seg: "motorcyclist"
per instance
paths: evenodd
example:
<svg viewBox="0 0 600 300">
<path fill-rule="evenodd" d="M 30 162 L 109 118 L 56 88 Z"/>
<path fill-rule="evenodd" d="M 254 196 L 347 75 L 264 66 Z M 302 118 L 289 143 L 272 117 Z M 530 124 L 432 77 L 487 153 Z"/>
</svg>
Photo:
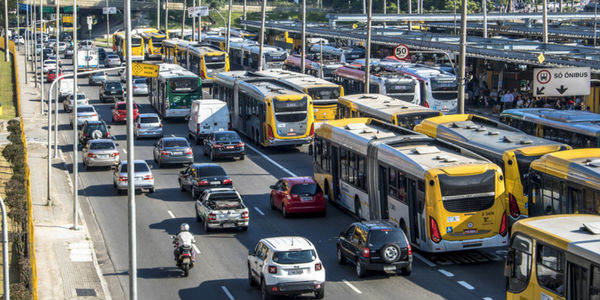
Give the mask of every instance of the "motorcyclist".
<svg viewBox="0 0 600 300">
<path fill-rule="evenodd" d="M 176 246 L 174 250 L 174 257 L 177 264 L 179 264 L 179 256 L 182 250 L 183 245 L 191 248 L 192 264 L 195 262 L 195 252 L 192 244 L 196 242 L 193 235 L 189 231 L 189 225 L 186 223 L 182 223 L 180 226 L 180 233 L 175 237 L 173 242 Z"/>
</svg>

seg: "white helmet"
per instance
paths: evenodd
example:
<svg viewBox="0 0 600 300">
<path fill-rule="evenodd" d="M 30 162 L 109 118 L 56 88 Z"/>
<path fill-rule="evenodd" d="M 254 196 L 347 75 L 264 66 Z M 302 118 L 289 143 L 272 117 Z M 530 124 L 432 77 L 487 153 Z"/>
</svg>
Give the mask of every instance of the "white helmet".
<svg viewBox="0 0 600 300">
<path fill-rule="evenodd" d="M 189 225 L 187 223 L 183 223 L 180 225 L 180 229 L 183 233 L 185 231 L 189 231 Z"/>
</svg>

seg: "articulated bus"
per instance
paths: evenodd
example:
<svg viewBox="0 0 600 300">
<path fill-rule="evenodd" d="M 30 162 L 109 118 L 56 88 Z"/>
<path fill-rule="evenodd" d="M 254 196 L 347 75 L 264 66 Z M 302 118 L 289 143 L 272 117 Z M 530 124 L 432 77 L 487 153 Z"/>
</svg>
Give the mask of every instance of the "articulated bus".
<svg viewBox="0 0 600 300">
<path fill-rule="evenodd" d="M 318 56 L 311 56 L 313 58 L 305 60 L 305 73 L 312 76 L 330 81 L 333 81 L 333 75 L 336 69 L 343 66 L 342 64 L 330 61 L 331 60 L 324 60 L 322 67 Z M 297 72 L 301 72 L 301 58 L 297 55 L 290 55 L 284 62 L 283 69 L 292 71 Z"/>
<path fill-rule="evenodd" d="M 243 48 L 253 45 L 259 45 L 256 41 L 244 39 L 237 38 L 233 39 L 233 37 L 230 41 L 230 51 L 229 49 L 230 62 L 243 67 L 247 62 L 249 53 L 245 52 Z"/>
<path fill-rule="evenodd" d="M 562 151 L 545 155 L 531 163 L 528 179 L 528 186 L 530 190 L 528 199 L 529 211 L 530 216 L 539 216 L 551 214 L 600 214 L 600 148 L 587 148 Z"/>
<path fill-rule="evenodd" d="M 182 118 L 188 115 L 193 100 L 202 99 L 202 81 L 197 75 L 182 68 L 176 65 L 170 64 L 161 64 L 159 68 L 159 74 L 157 78 L 152 78 L 149 88 L 149 101 L 159 114 L 164 118 Z"/>
<path fill-rule="evenodd" d="M 323 53 L 324 56 L 334 60 L 340 63 L 349 63 L 357 59 L 365 58 L 366 51 L 365 48 L 359 47 L 336 48 L 336 47 L 329 45 L 325 45 L 315 44 L 309 48 L 308 52 L 314 54 L 318 54 Z"/>
<path fill-rule="evenodd" d="M 177 58 L 179 55 L 177 48 L 177 44 L 183 40 L 175 39 L 169 39 L 167 40 L 163 40 L 162 45 L 162 61 L 165 63 L 179 64 Z"/>
<path fill-rule="evenodd" d="M 217 48 L 209 44 L 200 43 L 181 40 L 173 40 L 166 43 L 165 51 L 169 52 L 173 47 L 173 60 L 171 55 L 166 56 L 167 60 L 175 62 L 190 71 L 199 75 L 202 79 L 204 86 L 212 86 L 213 79 L 216 73 L 221 72 L 226 72 L 230 70 L 228 54 Z"/>
<path fill-rule="evenodd" d="M 594 215 L 553 215 L 519 220 L 512 228 L 512 234 L 504 271 L 506 286 L 506 300 L 535 299 L 547 299 L 562 300 L 566 299 L 589 300 L 595 300 L 600 299 L 600 244 L 598 224 L 600 224 L 600 216 Z"/>
<path fill-rule="evenodd" d="M 314 131 L 314 117 L 312 100 L 310 96 L 289 88 L 272 78 L 249 76 L 245 71 L 221 72 L 215 79 L 213 90 L 213 97 L 227 102 L 231 117 L 232 128 L 244 134 L 258 144 L 266 147 L 307 144 L 311 142 Z"/>
<path fill-rule="evenodd" d="M 574 110 L 558 110 L 546 108 L 528 108 L 526 109 L 511 109 L 503 111 L 500 116 L 500 121 L 511 126 L 527 132 L 529 134 L 548 139 L 570 144 L 574 148 L 596 148 L 600 147 L 600 114 L 596 114 L 591 112 Z"/>
<path fill-rule="evenodd" d="M 149 31 L 140 33 L 140 35 L 144 41 L 145 59 L 160 59 L 162 56 L 161 49 L 163 40 L 167 39 L 164 33 Z"/>
<path fill-rule="evenodd" d="M 430 138 L 407 129 L 369 118 L 356 118 L 324 122 L 315 132 L 314 145 L 314 176 L 330 199 L 362 219 L 371 220 L 388 219 L 404 231 L 414 247 L 429 252 L 442 252 L 503 246 L 507 244 L 508 230 L 505 209 L 503 176 L 500 168 L 482 157 L 457 146 Z"/>
<path fill-rule="evenodd" d="M 144 46 L 143 39 L 138 35 L 135 34 L 131 36 L 131 45 L 132 61 L 144 61 Z M 113 51 L 117 53 L 120 57 L 123 62 L 126 59 L 125 54 L 126 54 L 125 49 L 125 36 L 124 32 L 120 31 L 113 35 Z"/>
<path fill-rule="evenodd" d="M 394 125 L 412 130 L 416 125 L 420 124 L 423 120 L 431 117 L 440 116 L 441 112 L 437 111 L 421 106 L 384 95 L 380 94 L 354 94 L 340 97 L 337 103 L 337 108 L 336 119 L 340 119 L 362 117 L 373 118 L 382 121 L 390 123 Z"/>
<path fill-rule="evenodd" d="M 508 204 L 509 226 L 519 219 L 531 216 L 531 206 L 528 202 L 527 176 L 532 162 L 546 154 L 564 150 L 572 149 L 569 145 L 529 135 L 506 125 L 483 117 L 471 114 L 454 114 L 428 118 L 414 128 L 415 131 L 425 134 L 431 137 L 450 142 L 474 152 L 486 158 L 500 166 L 504 173 Z"/>
<path fill-rule="evenodd" d="M 264 45 L 263 48 L 263 55 L 262 59 L 263 63 L 263 69 L 281 69 L 285 60 L 288 56 L 288 53 L 282 48 L 272 46 Z M 259 59 L 259 52 L 260 50 L 258 45 L 250 44 L 244 44 L 242 47 L 242 57 L 245 57 L 242 61 L 242 66 L 247 69 L 256 70 L 258 69 Z"/>
</svg>

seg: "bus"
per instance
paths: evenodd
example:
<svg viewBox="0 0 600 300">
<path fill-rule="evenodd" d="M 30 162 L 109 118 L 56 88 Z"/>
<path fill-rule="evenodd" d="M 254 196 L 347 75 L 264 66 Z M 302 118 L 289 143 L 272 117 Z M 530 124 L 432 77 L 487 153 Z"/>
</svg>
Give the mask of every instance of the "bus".
<svg viewBox="0 0 600 300">
<path fill-rule="evenodd" d="M 431 117 L 440 116 L 441 112 L 381 94 L 354 94 L 352 95 L 342 96 L 338 99 L 337 106 L 336 119 L 363 117 L 371 118 L 390 123 L 394 125 L 412 130 L 416 125 L 420 124 L 423 120 Z"/>
<path fill-rule="evenodd" d="M 177 58 L 179 55 L 177 47 L 178 43 L 182 40 L 176 39 L 168 39 L 162 41 L 162 52 L 161 50 L 162 58 L 162 62 L 167 63 L 178 64 L 178 62 Z"/>
<path fill-rule="evenodd" d="M 330 200 L 354 214 L 360 219 L 373 220 L 388 219 L 405 232 L 413 246 L 427 252 L 444 252 L 503 246 L 507 245 L 508 231 L 505 209 L 503 176 L 500 168 L 482 157 L 449 143 L 433 139 L 410 130 L 369 118 L 353 118 L 325 122 L 315 132 L 313 155 L 314 176 Z"/>
<path fill-rule="evenodd" d="M 244 50 L 245 47 L 252 45 L 258 45 L 258 43 L 254 41 L 245 39 L 235 38 L 234 40 L 233 37 L 230 41 L 230 48 L 229 52 L 230 58 L 230 62 L 239 66 L 243 67 L 245 63 L 248 58 L 248 54 Z"/>
<path fill-rule="evenodd" d="M 318 55 L 312 55 L 307 57 L 305 61 L 305 73 L 312 76 L 330 81 L 333 81 L 333 75 L 336 69 L 343 66 L 342 64 L 329 61 L 325 61 L 321 62 Z M 297 55 L 290 55 L 284 62 L 283 69 L 292 71 L 297 72 L 301 72 L 301 57 Z"/>
<path fill-rule="evenodd" d="M 490 160 L 502 168 L 505 178 L 507 198 L 507 213 L 509 217 L 509 226 L 519 219 L 530 216 L 531 207 L 528 203 L 527 175 L 532 162 L 546 154 L 564 150 L 572 149 L 569 145 L 529 135 L 506 125 L 477 115 L 469 114 L 454 114 L 428 118 L 414 128 L 415 131 L 425 134 L 431 137 L 450 142 L 470 150 Z"/>
<path fill-rule="evenodd" d="M 158 113 L 164 118 L 182 118 L 188 115 L 193 100 L 202 99 L 202 80 L 195 74 L 172 64 L 161 64 L 159 68 L 159 75 L 151 80 L 149 86 L 149 101 Z"/>
<path fill-rule="evenodd" d="M 528 108 L 526 109 L 511 109 L 503 111 L 500 116 L 500 121 L 508 125 L 524 131 L 529 134 L 548 139 L 570 144 L 574 148 L 596 148 L 600 147 L 600 114 L 596 114 L 588 111 L 568 110 L 558 110 L 546 108 Z"/>
<path fill-rule="evenodd" d="M 227 102 L 231 117 L 232 128 L 242 133 L 259 145 L 267 147 L 292 145 L 296 146 L 310 143 L 314 132 L 314 118 L 312 98 L 304 93 L 288 88 L 272 78 L 250 76 L 244 71 L 234 71 L 219 73 L 215 79 L 213 90 L 213 97 Z"/>
<path fill-rule="evenodd" d="M 131 48 L 132 58 L 131 56 L 132 61 L 144 61 L 144 45 L 142 37 L 134 33 L 131 37 Z M 125 55 L 125 32 L 119 31 L 113 35 L 113 52 L 116 52 L 120 57 L 123 62 L 126 58 Z"/>
<path fill-rule="evenodd" d="M 228 72 L 230 69 L 228 54 L 218 48 L 208 44 L 178 40 L 176 52 L 177 56 L 177 63 L 192 72 L 199 75 L 202 79 L 204 87 L 205 86 L 211 87 L 215 75 L 220 72 Z"/>
<path fill-rule="evenodd" d="M 331 45 L 326 44 L 322 45 L 318 44 L 315 44 L 309 48 L 308 52 L 314 54 L 318 54 L 323 53 L 323 56 L 336 61 L 343 64 L 345 63 L 349 63 L 357 59 L 365 58 L 366 52 L 365 48 L 361 47 L 353 47 L 337 48 Z"/>
<path fill-rule="evenodd" d="M 584 148 L 550 153 L 532 162 L 529 170 L 528 183 L 530 190 L 528 199 L 529 211 L 530 216 L 539 216 L 551 214 L 600 214 L 600 148 Z"/>
<path fill-rule="evenodd" d="M 506 293 L 506 300 L 535 299 L 549 299 L 562 300 L 566 299 L 589 300 L 600 299 L 600 243 L 598 225 L 600 221 L 600 216 L 594 215 L 553 215 L 519 220 L 512 228 L 512 233 L 504 270 Z"/>
<path fill-rule="evenodd" d="M 288 55 L 288 53 L 282 48 L 265 45 L 263 47 L 263 69 L 278 69 L 282 68 L 284 62 Z M 241 61 L 243 67 L 247 69 L 257 70 L 259 62 L 259 53 L 260 49 L 259 45 L 251 44 L 247 43 L 242 46 L 242 57 L 245 58 Z"/>
<path fill-rule="evenodd" d="M 141 32 L 140 35 L 144 42 L 144 48 L 145 52 L 144 55 L 146 60 L 153 59 L 161 59 L 162 55 L 161 50 L 162 46 L 162 42 L 166 39 L 166 35 L 163 33 L 151 31 Z"/>
</svg>

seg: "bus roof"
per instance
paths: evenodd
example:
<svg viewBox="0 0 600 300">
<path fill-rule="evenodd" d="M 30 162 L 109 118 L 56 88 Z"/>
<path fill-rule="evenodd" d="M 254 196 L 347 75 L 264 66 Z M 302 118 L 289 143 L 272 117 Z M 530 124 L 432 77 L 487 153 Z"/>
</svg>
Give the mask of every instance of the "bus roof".
<svg viewBox="0 0 600 300">
<path fill-rule="evenodd" d="M 538 137 L 529 135 L 521 131 L 496 121 L 487 118 L 472 114 L 456 114 L 452 115 L 445 115 L 426 119 L 414 128 L 417 131 L 432 137 L 441 139 L 453 142 L 467 148 L 477 148 L 482 152 L 496 156 L 500 159 L 505 151 L 518 149 L 527 156 L 541 155 L 550 152 L 558 151 L 562 149 L 571 149 L 568 145 Z M 542 148 L 538 146 L 555 146 L 550 149 L 546 147 Z"/>
<path fill-rule="evenodd" d="M 171 70 L 163 72 L 159 72 L 159 74 L 158 78 L 161 79 L 168 79 L 186 77 L 190 77 L 199 78 L 199 76 L 192 72 L 184 69 L 179 69 L 175 70 Z"/>
<path fill-rule="evenodd" d="M 153 37 L 160 38 L 166 38 L 166 34 L 162 33 L 163 32 L 153 31 L 148 31 L 144 32 L 140 32 L 139 34 L 144 38 L 155 38 Z"/>
<path fill-rule="evenodd" d="M 297 72 L 280 69 L 270 69 L 266 70 L 260 71 L 255 71 L 251 72 L 251 74 L 263 77 L 271 77 L 276 79 L 298 90 L 303 90 L 304 88 L 327 87 L 339 87 L 339 85 L 326 80 L 305 74 Z"/>
<path fill-rule="evenodd" d="M 515 223 L 512 228 L 512 232 L 522 232 L 534 238 L 537 238 L 566 250 L 571 253 L 591 261 L 596 262 L 600 261 L 600 236 L 593 234 L 584 228 L 584 224 L 599 226 L 600 222 L 600 216 L 595 215 L 573 214 L 571 215 L 554 215 L 528 218 L 522 219 Z"/>
<path fill-rule="evenodd" d="M 284 49 L 279 47 L 264 45 L 263 48 L 263 53 L 275 53 L 280 54 L 286 53 L 287 55 L 287 51 Z M 256 43 L 252 44 L 245 43 L 242 47 L 245 51 L 251 51 L 249 52 L 258 54 L 260 50 L 259 51 L 259 47 Z"/>
<path fill-rule="evenodd" d="M 303 95 L 309 97 L 302 92 L 297 91 L 290 89 L 274 80 L 270 78 L 254 78 L 251 80 L 244 80 L 240 81 L 240 89 L 246 89 L 247 91 L 251 91 L 265 98 L 268 97 L 272 97 L 298 95 Z"/>
<path fill-rule="evenodd" d="M 562 179 L 566 179 L 590 187 L 600 190 L 600 148 L 584 148 L 580 149 L 568 150 L 547 154 L 536 160 L 531 165 L 532 169 L 544 172 Z"/>
<path fill-rule="evenodd" d="M 170 63 L 160 63 L 159 65 L 158 63 L 159 69 L 159 73 L 164 72 L 175 70 L 184 70 L 186 69 L 181 66 L 176 64 Z"/>
<path fill-rule="evenodd" d="M 528 108 L 524 109 L 514 109 L 506 110 L 501 113 L 501 116 L 508 116 L 545 125 L 589 135 L 596 136 L 600 134 L 600 114 L 596 114 L 588 111 L 568 110 L 558 110 L 546 108 Z"/>
<path fill-rule="evenodd" d="M 391 120 L 391 116 L 423 112 L 431 112 L 441 114 L 441 112 L 415 104 L 397 99 L 383 94 L 354 94 L 340 97 L 339 99 L 340 103 L 347 102 L 352 106 L 358 107 L 360 112 L 361 111 L 386 120 Z"/>
<path fill-rule="evenodd" d="M 191 44 L 188 46 L 191 53 L 194 53 L 199 55 L 212 54 L 218 53 L 225 54 L 225 52 L 219 48 L 213 45 L 205 43 L 195 45 Z"/>
</svg>

